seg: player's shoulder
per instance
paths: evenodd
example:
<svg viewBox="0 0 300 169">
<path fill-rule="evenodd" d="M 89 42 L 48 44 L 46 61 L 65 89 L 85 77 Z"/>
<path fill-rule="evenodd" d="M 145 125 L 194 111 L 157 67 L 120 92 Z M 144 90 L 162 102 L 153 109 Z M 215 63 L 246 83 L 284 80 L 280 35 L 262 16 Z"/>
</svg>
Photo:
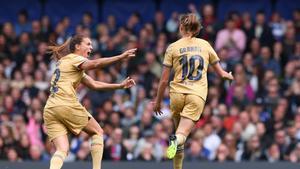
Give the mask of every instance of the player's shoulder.
<svg viewBox="0 0 300 169">
<path fill-rule="evenodd" d="M 78 61 L 86 59 L 86 58 L 80 55 L 74 54 L 75 53 L 71 53 L 62 58 L 65 58 L 65 60 L 69 60 Z"/>
<path fill-rule="evenodd" d="M 80 58 L 84 57 L 73 53 L 71 53 L 66 56 L 69 56 L 71 58 Z"/>
<path fill-rule="evenodd" d="M 210 45 L 209 42 L 204 39 L 200 38 L 195 38 L 197 42 L 202 44 L 205 45 Z"/>
<path fill-rule="evenodd" d="M 167 48 L 166 51 L 167 52 L 169 53 L 173 51 L 174 49 L 175 47 L 176 49 L 176 44 L 177 40 L 176 42 L 170 43 Z"/>
<path fill-rule="evenodd" d="M 61 60 L 66 60 L 71 59 L 75 57 L 76 57 L 76 55 L 72 53 L 68 54 L 61 58 Z"/>
<path fill-rule="evenodd" d="M 170 43 L 167 49 L 168 51 L 172 51 L 177 49 L 181 47 L 183 43 L 182 39 L 180 39 L 172 43 Z"/>
<path fill-rule="evenodd" d="M 182 38 L 179 39 L 171 44 L 173 46 L 182 46 L 182 44 L 186 44 L 188 41 L 189 43 L 191 42 L 186 40 L 188 39 Z"/>
<path fill-rule="evenodd" d="M 174 42 L 173 42 L 168 45 L 168 48 L 172 48 L 177 45 L 178 41 L 178 40 Z"/>
</svg>

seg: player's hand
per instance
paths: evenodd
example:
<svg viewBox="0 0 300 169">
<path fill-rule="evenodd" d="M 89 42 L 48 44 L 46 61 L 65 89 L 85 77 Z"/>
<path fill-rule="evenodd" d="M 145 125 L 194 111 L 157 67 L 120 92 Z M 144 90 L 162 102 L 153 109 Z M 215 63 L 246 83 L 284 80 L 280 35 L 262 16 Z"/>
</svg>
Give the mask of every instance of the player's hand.
<svg viewBox="0 0 300 169">
<path fill-rule="evenodd" d="M 121 58 L 126 59 L 131 58 L 136 56 L 136 52 L 137 48 L 132 48 L 134 49 L 130 49 L 126 51 L 121 54 L 123 57 Z"/>
<path fill-rule="evenodd" d="M 232 74 L 232 72 L 231 72 L 227 73 L 227 74 L 224 78 L 224 79 L 232 81 L 234 80 L 234 78 Z"/>
<path fill-rule="evenodd" d="M 126 78 L 126 79 L 121 82 L 121 87 L 124 89 L 130 88 L 135 85 L 136 85 L 135 81 L 129 77 Z"/>
<path fill-rule="evenodd" d="M 161 110 L 161 104 L 159 102 L 155 101 L 150 103 L 153 104 L 153 111 L 154 111 L 156 115 L 162 115 L 163 113 Z"/>
</svg>

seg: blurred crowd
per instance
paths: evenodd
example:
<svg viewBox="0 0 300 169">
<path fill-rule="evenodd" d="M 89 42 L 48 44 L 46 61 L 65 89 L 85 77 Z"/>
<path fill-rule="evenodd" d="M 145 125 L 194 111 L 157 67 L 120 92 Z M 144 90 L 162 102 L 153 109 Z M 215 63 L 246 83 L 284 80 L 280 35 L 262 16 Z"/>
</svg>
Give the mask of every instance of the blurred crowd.
<svg viewBox="0 0 300 169">
<path fill-rule="evenodd" d="M 151 100 L 155 97 L 162 68 L 164 53 L 167 46 L 178 38 L 178 13 L 174 12 L 169 19 L 165 17 L 162 11 L 156 11 L 152 23 L 144 23 L 138 13 L 132 13 L 125 25 L 117 25 L 115 16 L 110 16 L 102 23 L 97 23 L 89 12 L 83 14 L 81 22 L 73 28 L 69 25 L 73 22 L 67 17 L 63 17 L 58 23 L 52 24 L 50 16 L 44 16 L 39 20 L 31 20 L 25 9 L 16 14 L 19 20 L 15 23 L 9 22 L 1 23 L 0 32 L 0 160 L 17 161 L 47 161 L 54 151 L 52 144 L 48 141 L 43 124 L 43 109 L 49 93 L 49 82 L 56 64 L 47 53 L 47 44 L 61 44 L 68 38 L 76 33 L 84 33 L 92 39 L 94 51 L 90 59 L 113 56 L 129 48 L 138 48 L 137 58 L 129 61 L 123 61 L 105 68 L 86 72 L 93 78 L 105 82 L 119 82 L 129 76 L 137 82 L 136 86 L 127 90 L 105 91 L 91 91 L 82 85 L 78 89 L 78 97 L 85 107 L 101 125 L 105 133 L 105 147 L 103 159 L 115 161 L 126 160 L 159 161 L 166 160 L 165 151 L 168 144 L 168 136 L 174 132 L 172 120 L 170 116 L 168 91 L 166 91 L 163 103 L 163 116 L 153 115 Z M 186 161 L 267 161 L 271 162 L 282 161 L 300 162 L 300 10 L 290 11 L 294 14 L 292 20 L 287 20 L 275 11 L 269 18 L 260 10 L 253 17 L 248 13 L 229 12 L 224 21 L 217 20 L 214 7 L 209 3 L 201 7 L 189 4 L 189 11 L 197 14 L 203 26 L 199 37 L 208 40 L 217 52 L 221 60 L 221 64 L 227 71 L 233 71 L 236 80 L 230 84 L 217 77 L 210 67 L 208 71 L 209 93 L 204 112 L 186 142 L 185 151 Z M 70 151 L 67 161 L 91 160 L 88 137 L 83 133 L 78 136 L 70 136 Z"/>
</svg>

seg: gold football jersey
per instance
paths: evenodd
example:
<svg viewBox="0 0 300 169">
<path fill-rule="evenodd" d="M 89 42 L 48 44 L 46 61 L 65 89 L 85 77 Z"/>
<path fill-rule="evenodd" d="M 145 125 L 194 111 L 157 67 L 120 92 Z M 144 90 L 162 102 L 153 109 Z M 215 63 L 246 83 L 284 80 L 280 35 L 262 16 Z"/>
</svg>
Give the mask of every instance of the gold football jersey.
<svg viewBox="0 0 300 169">
<path fill-rule="evenodd" d="M 59 105 L 67 105 L 72 106 L 80 104 L 77 97 L 76 93 L 76 89 L 79 85 L 81 81 L 81 80 L 85 75 L 84 71 L 79 69 L 78 66 L 88 59 L 81 56 L 73 54 L 69 54 L 61 58 L 57 63 L 56 68 L 52 77 L 50 91 L 51 93 L 47 101 L 46 107 L 51 107 Z"/>
<path fill-rule="evenodd" d="M 166 51 L 163 64 L 166 66 L 172 67 L 175 73 L 174 78 L 170 84 L 170 92 L 188 94 L 192 94 L 197 95 L 206 100 L 208 90 L 207 73 L 208 65 L 218 63 L 219 59 L 216 53 L 209 43 L 203 39 L 195 38 L 182 38 L 177 41 L 169 45 Z"/>
</svg>

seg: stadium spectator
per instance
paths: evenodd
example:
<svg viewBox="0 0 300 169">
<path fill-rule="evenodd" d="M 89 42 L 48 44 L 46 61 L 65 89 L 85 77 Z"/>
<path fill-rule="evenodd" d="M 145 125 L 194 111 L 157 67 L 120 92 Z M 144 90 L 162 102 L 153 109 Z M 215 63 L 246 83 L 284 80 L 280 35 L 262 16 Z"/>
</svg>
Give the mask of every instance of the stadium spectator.
<svg viewBox="0 0 300 169">
<path fill-rule="evenodd" d="M 217 33 L 215 48 L 218 52 L 221 48 L 226 48 L 228 52 L 228 58 L 226 58 L 226 60 L 229 64 L 233 65 L 241 60 L 242 53 L 244 52 L 246 44 L 246 37 L 244 32 L 240 29 L 237 26 L 233 19 L 234 18 L 228 18 L 225 23 L 225 28 L 221 30 Z"/>
</svg>

